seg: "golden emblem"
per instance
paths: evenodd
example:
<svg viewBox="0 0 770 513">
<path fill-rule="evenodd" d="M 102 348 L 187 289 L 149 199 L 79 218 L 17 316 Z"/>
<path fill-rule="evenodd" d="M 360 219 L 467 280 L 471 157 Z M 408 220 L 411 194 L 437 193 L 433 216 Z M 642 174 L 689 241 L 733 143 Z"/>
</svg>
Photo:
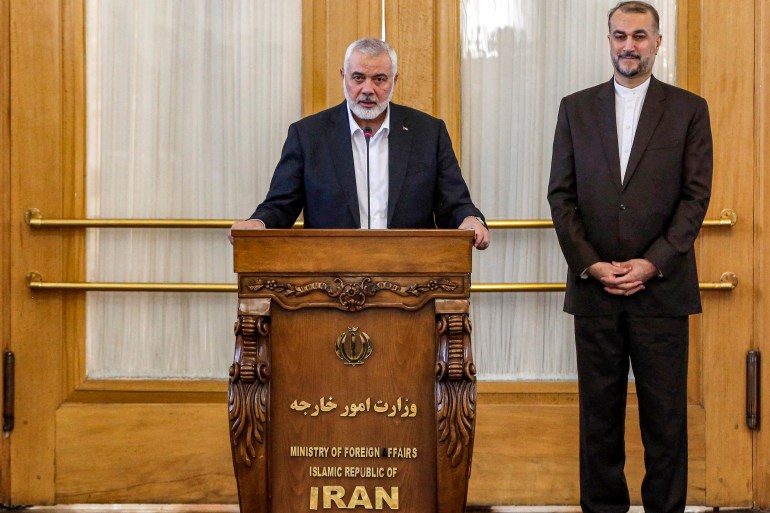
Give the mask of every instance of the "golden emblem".
<svg viewBox="0 0 770 513">
<path fill-rule="evenodd" d="M 369 336 L 363 331 L 359 331 L 358 327 L 349 327 L 347 331 L 340 334 L 336 342 L 336 355 L 347 365 L 361 365 L 371 354 L 373 349 L 373 345 Z"/>
</svg>

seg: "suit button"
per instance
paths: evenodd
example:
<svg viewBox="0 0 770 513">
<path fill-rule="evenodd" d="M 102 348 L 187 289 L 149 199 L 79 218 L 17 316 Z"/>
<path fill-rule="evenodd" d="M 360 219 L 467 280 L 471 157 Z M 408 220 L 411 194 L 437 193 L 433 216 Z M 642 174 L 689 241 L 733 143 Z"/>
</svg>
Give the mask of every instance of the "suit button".
<svg viewBox="0 0 770 513">
<path fill-rule="evenodd" d="M 626 210 L 627 207 L 623 204 L 621 204 L 619 208 L 621 209 L 619 210 Z"/>
</svg>

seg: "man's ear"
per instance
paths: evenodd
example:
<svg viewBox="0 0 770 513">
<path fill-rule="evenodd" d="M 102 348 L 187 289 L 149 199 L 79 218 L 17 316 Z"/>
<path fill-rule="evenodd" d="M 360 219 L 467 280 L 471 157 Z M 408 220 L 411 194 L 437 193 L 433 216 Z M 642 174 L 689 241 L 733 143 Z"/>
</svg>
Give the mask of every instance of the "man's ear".
<svg viewBox="0 0 770 513">
<path fill-rule="evenodd" d="M 340 68 L 340 75 L 343 80 L 344 80 L 345 76 L 344 75 L 344 68 Z"/>
</svg>

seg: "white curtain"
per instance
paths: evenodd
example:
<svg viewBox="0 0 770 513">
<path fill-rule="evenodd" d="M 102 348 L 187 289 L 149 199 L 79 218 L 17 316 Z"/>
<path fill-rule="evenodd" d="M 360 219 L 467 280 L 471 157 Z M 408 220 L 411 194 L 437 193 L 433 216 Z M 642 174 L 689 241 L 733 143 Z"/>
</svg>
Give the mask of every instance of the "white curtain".
<svg viewBox="0 0 770 513">
<path fill-rule="evenodd" d="M 546 195 L 552 143 L 559 102 L 564 95 L 610 80 L 612 74 L 607 37 L 607 13 L 617 0 L 461 0 L 462 47 L 462 147 L 463 169 L 470 177 L 471 193 L 489 219 L 550 219 Z M 481 380 L 576 380 L 572 318 L 562 312 L 563 293 L 474 294 L 472 311 L 474 354 Z M 567 270 L 553 230 L 495 230 L 490 250 L 475 253 L 473 282 L 564 282 Z M 676 0 L 661 0 L 652 2 L 660 13 L 663 44 L 654 68 L 655 77 L 670 83 L 675 83 Z"/>
<path fill-rule="evenodd" d="M 87 216 L 106 218 L 216 218 L 235 219 L 247 217 L 264 196 L 290 122 L 301 117 L 301 0 L 87 0 Z M 89 293 L 87 299 L 87 372 L 91 378 L 226 378 L 232 356 L 236 298 L 231 294 L 122 293 Z M 87 244 L 87 277 L 89 281 L 192 282 L 234 283 L 231 250 L 224 230 L 89 229 Z"/>
<path fill-rule="evenodd" d="M 300 117 L 301 71 L 301 0 L 87 0 L 87 215 L 92 218 L 244 218 L 264 196 L 289 124 Z M 462 156 L 474 199 L 490 219 L 549 217 L 545 194 L 556 111 L 561 96 L 611 78 L 605 14 L 615 0 L 462 0 Z M 89 293 L 87 300 L 87 374 L 92 378 L 225 378 L 232 356 L 236 298 L 233 294 Z M 571 319 L 561 311 L 562 294 L 551 293 L 473 294 L 474 352 L 481 380 L 575 379 Z M 233 283 L 231 248 L 223 230 L 185 230 L 95 229 L 88 232 L 87 279 L 91 281 L 205 282 Z M 475 254 L 473 282 L 563 282 L 565 267 L 553 233 L 546 230 L 494 231 L 492 248 Z M 675 0 L 654 2 L 661 14 L 663 49 L 656 62 L 655 76 L 674 83 Z"/>
</svg>

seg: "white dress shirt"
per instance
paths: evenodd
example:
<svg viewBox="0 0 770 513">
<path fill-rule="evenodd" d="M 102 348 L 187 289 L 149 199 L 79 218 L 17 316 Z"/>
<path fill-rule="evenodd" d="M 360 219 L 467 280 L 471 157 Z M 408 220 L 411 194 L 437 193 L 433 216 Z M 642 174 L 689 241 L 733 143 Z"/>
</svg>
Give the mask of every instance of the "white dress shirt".
<svg viewBox="0 0 770 513">
<path fill-rule="evenodd" d="M 636 88 L 631 89 L 614 82 L 615 90 L 615 106 L 617 133 L 621 170 L 621 182 L 624 180 L 628 162 L 643 104 L 650 82 L 650 77 Z M 580 278 L 585 279 L 589 278 L 588 267 L 581 273 Z"/>
<path fill-rule="evenodd" d="M 621 169 L 621 183 L 624 179 L 628 162 L 646 93 L 649 87 L 650 81 L 649 77 L 645 82 L 632 89 L 624 87 L 615 81 L 615 107 L 618 144 Z"/>
<path fill-rule="evenodd" d="M 384 120 L 378 131 L 369 140 L 369 182 L 367 188 L 367 147 L 363 131 L 356 123 L 348 105 L 348 113 L 354 162 L 361 228 L 387 229 L 387 217 L 389 182 L 388 161 L 388 140 L 390 116 L 389 106 Z M 371 226 L 368 226 L 368 196 L 370 196 L 371 206 Z"/>
</svg>

